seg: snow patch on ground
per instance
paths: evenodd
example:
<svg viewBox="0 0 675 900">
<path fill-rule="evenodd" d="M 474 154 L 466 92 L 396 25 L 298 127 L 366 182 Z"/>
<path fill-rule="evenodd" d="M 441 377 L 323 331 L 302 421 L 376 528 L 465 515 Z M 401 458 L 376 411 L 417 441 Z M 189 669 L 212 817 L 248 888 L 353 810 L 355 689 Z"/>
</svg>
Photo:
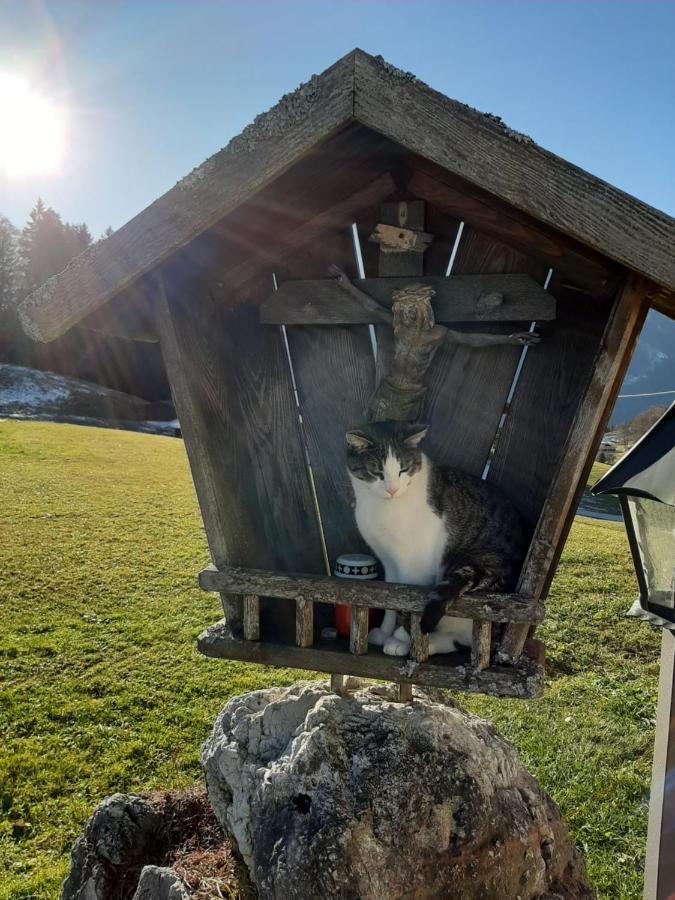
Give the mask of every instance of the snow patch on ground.
<svg viewBox="0 0 675 900">
<path fill-rule="evenodd" d="M 10 364 L 0 364 L 0 418 L 34 419 L 121 428 L 130 430 L 175 436 L 181 434 L 178 420 L 164 421 L 146 419 L 149 404 L 140 398 L 78 379 Z"/>
</svg>

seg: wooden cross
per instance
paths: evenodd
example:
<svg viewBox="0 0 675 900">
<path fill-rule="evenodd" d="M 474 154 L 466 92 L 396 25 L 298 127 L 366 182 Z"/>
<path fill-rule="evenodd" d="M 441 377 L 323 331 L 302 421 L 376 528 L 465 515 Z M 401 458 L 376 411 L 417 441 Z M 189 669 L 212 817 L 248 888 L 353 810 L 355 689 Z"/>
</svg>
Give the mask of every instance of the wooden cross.
<svg viewBox="0 0 675 900">
<path fill-rule="evenodd" d="M 381 380 L 369 404 L 368 415 L 373 420 L 415 421 L 419 416 L 426 391 L 424 376 L 439 346 L 445 341 L 477 347 L 511 344 L 526 346 L 539 343 L 538 333 L 524 331 L 502 334 L 451 329 L 441 323 L 484 323 L 552 320 L 556 314 L 555 299 L 528 275 L 507 275 L 423 276 L 423 253 L 434 237 L 424 231 L 424 201 L 399 201 L 382 205 L 380 222 L 369 239 L 380 246 L 380 273 L 386 273 L 386 277 L 360 279 L 355 285 L 337 265 L 329 267 L 327 280 L 286 281 L 261 307 L 261 323 L 280 325 L 323 325 L 390 324 L 394 330 L 394 352 L 390 370 Z"/>
</svg>

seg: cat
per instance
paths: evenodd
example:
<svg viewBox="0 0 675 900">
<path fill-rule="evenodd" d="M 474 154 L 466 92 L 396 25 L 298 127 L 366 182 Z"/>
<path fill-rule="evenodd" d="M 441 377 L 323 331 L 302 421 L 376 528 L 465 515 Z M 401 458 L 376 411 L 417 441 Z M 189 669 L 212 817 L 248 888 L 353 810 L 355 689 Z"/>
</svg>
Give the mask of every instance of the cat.
<svg viewBox="0 0 675 900">
<path fill-rule="evenodd" d="M 488 483 L 455 469 L 438 467 L 418 448 L 429 428 L 425 425 L 386 421 L 364 425 L 347 432 L 347 468 L 354 491 L 356 523 L 361 534 L 384 567 L 385 581 L 435 586 L 428 599 L 421 621 L 422 632 L 429 634 L 429 654 L 452 652 L 471 645 L 472 620 L 445 615 L 447 603 L 468 590 L 513 591 L 527 547 L 528 530 L 522 516 L 500 491 Z M 397 628 L 396 612 L 388 609 L 380 626 L 370 630 L 368 640 L 389 655 L 407 656 L 411 639 L 404 625 Z"/>
</svg>

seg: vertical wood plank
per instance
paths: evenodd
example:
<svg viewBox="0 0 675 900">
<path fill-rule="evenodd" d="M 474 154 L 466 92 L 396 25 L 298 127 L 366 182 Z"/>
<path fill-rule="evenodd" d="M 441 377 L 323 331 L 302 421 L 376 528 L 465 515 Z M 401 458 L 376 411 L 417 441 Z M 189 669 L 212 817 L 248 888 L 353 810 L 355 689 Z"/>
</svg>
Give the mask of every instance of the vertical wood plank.
<svg viewBox="0 0 675 900">
<path fill-rule="evenodd" d="M 332 692 L 336 693 L 341 695 L 344 690 L 345 676 L 338 674 L 333 673 L 330 677 L 330 688 Z"/>
<path fill-rule="evenodd" d="M 453 466 L 480 478 L 495 437 L 504 406 L 521 354 L 520 346 L 501 346 L 477 348 L 456 345 L 446 342 L 438 351 L 427 373 L 428 388 L 423 419 L 431 425 L 427 446 L 429 454 L 440 464 Z M 490 274 L 527 273 L 543 283 L 546 267 L 474 230 L 465 229 L 456 259 L 453 274 Z M 485 327 L 488 332 L 527 330 L 521 322 L 510 328 L 499 325 Z"/>
<path fill-rule="evenodd" d="M 554 280 L 551 290 L 558 296 L 557 319 L 539 326 L 542 334 L 542 344 L 529 349 L 491 463 L 487 479 L 512 497 L 533 528 L 539 517 L 553 474 L 557 470 L 572 422 L 590 379 L 611 306 L 577 292 L 556 288 Z"/>
<path fill-rule="evenodd" d="M 421 629 L 421 615 L 417 613 L 411 613 L 410 618 L 410 633 L 411 639 L 410 658 L 418 663 L 422 663 L 427 661 L 429 657 L 429 640 L 428 635 L 423 633 Z"/>
<path fill-rule="evenodd" d="M 243 599 L 243 630 L 245 639 L 251 641 L 258 641 L 260 638 L 260 599 L 258 595 L 245 595 Z"/>
<path fill-rule="evenodd" d="M 398 682 L 398 702 L 412 702 L 413 698 L 413 686 L 411 682 Z"/>
<path fill-rule="evenodd" d="M 473 668 L 478 671 L 482 671 L 488 668 L 490 664 L 491 638 L 492 630 L 492 622 L 481 620 L 473 620 L 471 656 L 471 663 Z"/>
<path fill-rule="evenodd" d="M 323 558 L 284 350 L 277 330 L 260 328 L 256 303 L 264 297 L 266 285 L 259 285 L 260 294 L 241 306 L 227 311 L 213 301 L 208 284 L 200 272 L 209 268 L 179 257 L 164 271 L 157 304 L 161 343 L 213 561 L 217 565 L 265 566 L 271 569 L 323 572 Z M 290 638 L 294 632 L 293 604 L 275 602 L 263 605 L 263 625 L 276 637 Z M 242 628 L 242 602 L 233 605 L 226 601 L 226 613 L 234 627 Z"/>
<path fill-rule="evenodd" d="M 350 635 L 350 653 L 357 655 L 362 655 L 368 653 L 368 609 L 363 607 L 352 607 L 351 612 Z"/>
<path fill-rule="evenodd" d="M 634 349 L 648 309 L 647 293 L 644 283 L 636 276 L 629 276 L 617 296 L 610 312 L 585 390 L 579 401 L 570 426 L 559 466 L 548 491 L 522 571 L 517 591 L 525 595 L 545 599 L 576 510 L 577 505 Z M 513 661 L 520 656 L 529 630 L 527 626 L 509 625 L 505 631 L 497 658 L 503 662 Z"/>
<path fill-rule="evenodd" d="M 304 427 L 328 556 L 331 567 L 340 554 L 346 552 L 367 552 L 367 547 L 357 529 L 353 512 L 353 496 L 345 461 L 345 433 L 351 428 L 362 423 L 368 400 L 374 389 L 375 369 L 368 327 L 364 326 L 294 326 L 286 329 Z M 329 264 L 337 264 L 352 277 L 357 278 L 350 228 L 346 223 L 344 228 L 324 238 L 320 244 L 284 261 L 283 278 L 325 278 Z"/>
<path fill-rule="evenodd" d="M 303 598 L 296 600 L 296 644 L 300 647 L 311 647 L 313 643 L 314 615 L 314 606 L 313 601 Z"/>
</svg>

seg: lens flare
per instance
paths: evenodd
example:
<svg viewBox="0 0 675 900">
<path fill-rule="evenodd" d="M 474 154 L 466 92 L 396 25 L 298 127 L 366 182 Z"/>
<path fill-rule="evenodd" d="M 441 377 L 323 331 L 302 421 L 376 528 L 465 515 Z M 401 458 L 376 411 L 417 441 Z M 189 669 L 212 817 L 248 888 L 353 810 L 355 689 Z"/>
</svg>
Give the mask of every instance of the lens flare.
<svg viewBox="0 0 675 900">
<path fill-rule="evenodd" d="M 63 157 L 65 142 L 65 114 L 55 104 L 39 94 L 23 78 L 7 73 L 0 73 L 0 170 L 10 179 L 40 174 L 54 173 L 58 170 Z"/>
</svg>

